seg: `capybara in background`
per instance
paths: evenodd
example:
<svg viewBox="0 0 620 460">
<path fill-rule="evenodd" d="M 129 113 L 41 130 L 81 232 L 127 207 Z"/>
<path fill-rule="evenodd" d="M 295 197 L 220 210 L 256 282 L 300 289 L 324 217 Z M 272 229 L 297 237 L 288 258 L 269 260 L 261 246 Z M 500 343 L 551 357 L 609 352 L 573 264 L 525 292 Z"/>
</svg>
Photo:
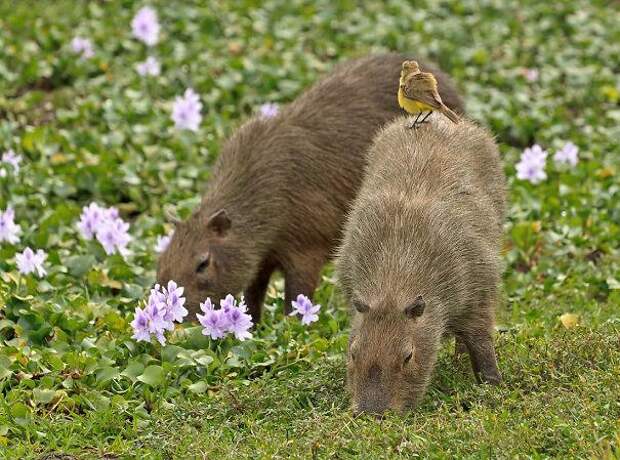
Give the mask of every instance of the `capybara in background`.
<svg viewBox="0 0 620 460">
<path fill-rule="evenodd" d="M 336 264 L 339 279 L 354 314 L 348 357 L 348 379 L 354 410 L 376 413 L 389 409 L 402 410 L 415 407 L 422 399 L 434 369 L 442 335 L 454 335 L 467 347 L 475 374 L 479 381 L 497 383 L 501 380 L 492 339 L 494 315 L 502 269 L 500 249 L 505 208 L 506 184 L 498 150 L 493 138 L 487 131 L 465 120 L 455 124 L 437 115 L 416 130 L 407 129 L 406 117 L 393 121 L 378 134 L 369 152 L 366 174 L 345 226 L 343 241 Z"/>
<path fill-rule="evenodd" d="M 400 113 L 396 98 L 401 64 L 410 55 L 382 54 L 344 63 L 286 107 L 273 119 L 253 118 L 240 127 L 223 146 L 200 206 L 186 222 L 178 224 L 171 242 L 159 259 L 157 279 L 161 285 L 172 279 L 185 288 L 188 309 L 194 314 L 208 295 L 215 301 L 229 293 L 237 294 L 242 291 L 254 321 L 258 321 L 263 300 L 272 272 L 282 270 L 285 278 L 285 310 L 289 311 L 291 302 L 298 294 L 312 295 L 319 280 L 320 270 L 338 243 L 347 210 L 359 187 L 365 164 L 365 155 L 377 130 Z M 447 105 L 459 112 L 463 112 L 462 102 L 447 76 L 433 66 L 421 66 L 437 76 L 442 97 Z"/>
</svg>

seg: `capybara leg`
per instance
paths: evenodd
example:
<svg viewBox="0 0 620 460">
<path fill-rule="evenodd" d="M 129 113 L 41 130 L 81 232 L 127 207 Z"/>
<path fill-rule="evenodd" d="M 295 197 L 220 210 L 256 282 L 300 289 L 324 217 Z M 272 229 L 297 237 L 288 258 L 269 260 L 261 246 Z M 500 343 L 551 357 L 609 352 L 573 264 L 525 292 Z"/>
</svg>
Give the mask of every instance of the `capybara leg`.
<svg viewBox="0 0 620 460">
<path fill-rule="evenodd" d="M 284 312 L 287 314 L 291 312 L 292 308 L 291 302 L 296 299 L 299 293 L 311 298 L 318 284 L 321 269 L 325 261 L 324 257 L 313 257 L 311 258 L 302 258 L 294 265 L 287 264 L 284 266 L 285 282 L 285 297 Z"/>
<path fill-rule="evenodd" d="M 478 382 L 496 385 L 500 383 L 502 378 L 497 365 L 496 356 L 491 333 L 488 331 L 468 331 L 462 336 L 470 356 L 474 373 Z"/>
<path fill-rule="evenodd" d="M 273 266 L 269 265 L 262 268 L 255 279 L 248 288 L 244 291 L 244 297 L 249 313 L 252 317 L 253 322 L 256 324 L 260 321 L 262 307 L 267 288 L 269 284 L 270 278 L 274 270 Z"/>
</svg>

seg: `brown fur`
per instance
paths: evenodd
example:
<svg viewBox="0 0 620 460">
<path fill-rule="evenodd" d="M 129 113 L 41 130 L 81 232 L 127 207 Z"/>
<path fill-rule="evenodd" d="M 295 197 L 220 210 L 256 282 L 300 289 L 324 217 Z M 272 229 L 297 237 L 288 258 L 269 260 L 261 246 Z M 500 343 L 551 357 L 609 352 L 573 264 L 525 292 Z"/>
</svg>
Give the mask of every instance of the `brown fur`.
<svg viewBox="0 0 620 460">
<path fill-rule="evenodd" d="M 505 179 L 495 141 L 487 131 L 465 120 L 456 125 L 441 117 L 431 117 L 428 123 L 416 130 L 406 129 L 407 119 L 403 117 L 392 122 L 378 134 L 369 153 L 366 174 L 346 224 L 344 237 L 337 262 L 337 271 L 343 290 L 349 301 L 365 313 L 354 312 L 348 363 L 348 382 L 355 409 L 379 413 L 389 408 L 400 410 L 415 407 L 423 396 L 433 371 L 442 336 L 453 333 L 467 346 L 476 376 L 481 380 L 496 383 L 502 379 L 497 368 L 492 338 L 494 312 L 502 269 L 499 254 L 505 207 Z M 404 310 L 421 295 L 426 305 L 420 317 L 408 317 Z M 405 365 L 405 359 L 411 352 L 413 357 Z"/>
<path fill-rule="evenodd" d="M 168 248 L 161 256 L 158 266 L 158 283 L 164 283 L 171 279 L 184 286 L 190 312 L 197 312 L 199 303 L 209 296 L 214 300 L 243 291 L 252 316 L 257 322 L 270 276 L 274 270 L 283 270 L 285 279 L 285 309 L 289 310 L 291 301 L 299 294 L 311 296 L 319 280 L 320 271 L 339 239 L 346 211 L 360 184 L 365 163 L 365 153 L 377 129 L 401 113 L 396 98 L 401 62 L 407 57 L 397 54 L 385 54 L 352 61 L 337 67 L 332 74 L 315 85 L 271 119 L 254 118 L 241 126 L 223 148 L 200 206 L 188 221 L 179 225 Z M 462 102 L 446 76 L 432 66 L 427 66 L 437 77 L 445 102 L 459 112 L 463 111 Z M 199 263 L 209 254 L 209 265 L 199 275 L 196 270 Z M 210 217 L 223 209 L 227 215 L 210 221 Z"/>
</svg>

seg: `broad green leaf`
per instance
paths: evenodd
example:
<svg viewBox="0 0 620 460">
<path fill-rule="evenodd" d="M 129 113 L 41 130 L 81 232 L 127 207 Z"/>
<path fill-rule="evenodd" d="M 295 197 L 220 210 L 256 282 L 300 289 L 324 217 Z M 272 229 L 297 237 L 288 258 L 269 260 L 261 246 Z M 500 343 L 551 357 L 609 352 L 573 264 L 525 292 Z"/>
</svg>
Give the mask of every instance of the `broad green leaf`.
<svg viewBox="0 0 620 460">
<path fill-rule="evenodd" d="M 152 365 L 147 367 L 141 375 L 137 377 L 137 381 L 138 380 L 151 386 L 156 386 L 161 385 L 164 381 L 164 371 L 162 367 L 156 365 Z"/>
</svg>

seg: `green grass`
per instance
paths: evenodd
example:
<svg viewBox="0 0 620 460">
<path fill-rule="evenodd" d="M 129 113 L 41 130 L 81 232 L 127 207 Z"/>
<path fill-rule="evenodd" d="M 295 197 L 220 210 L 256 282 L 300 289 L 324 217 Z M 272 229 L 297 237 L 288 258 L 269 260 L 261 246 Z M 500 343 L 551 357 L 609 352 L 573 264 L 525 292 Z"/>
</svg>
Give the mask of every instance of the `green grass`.
<svg viewBox="0 0 620 460">
<path fill-rule="evenodd" d="M 23 232 L 19 245 L 0 244 L 0 457 L 13 458 L 413 458 L 549 458 L 620 458 L 620 77 L 620 7 L 614 2 L 580 0 L 545 4 L 535 1 L 366 2 L 365 9 L 350 1 L 182 2 L 152 1 L 162 24 L 162 41 L 151 50 L 162 62 L 162 76 L 148 81 L 139 77 L 133 67 L 148 55 L 145 46 L 131 38 L 129 23 L 139 5 L 128 2 L 25 1 L 0 3 L 0 153 L 10 147 L 25 158 L 19 178 L 0 178 L 0 210 L 13 205 Z M 511 202 L 506 230 L 504 296 L 498 315 L 497 349 L 504 382 L 499 388 L 475 385 L 467 361 L 453 362 L 451 343 L 444 347 L 433 383 L 421 407 L 409 415 L 388 414 L 383 420 L 352 416 L 344 383 L 348 315 L 328 267 L 315 299 L 323 305 L 320 321 L 306 328 L 282 315 L 282 280 L 276 279 L 269 292 L 270 309 L 252 341 L 211 343 L 190 323 L 177 329 L 166 347 L 132 342 L 129 325 L 134 309 L 154 279 L 156 237 L 171 229 L 162 217 L 162 203 L 173 203 L 184 216 L 195 206 L 223 139 L 264 102 L 287 103 L 341 60 L 383 50 L 407 51 L 433 60 L 453 76 L 466 100 L 468 114 L 496 133 L 508 174 Z M 106 257 L 99 244 L 81 241 L 74 226 L 82 207 L 92 201 L 118 208 L 131 225 L 133 255 Z M 536 142 L 553 153 L 569 140 L 580 146 L 580 162 L 576 168 L 556 167 L 549 156 L 546 181 L 536 186 L 516 179 L 514 166 L 524 148 Z M 204 117 L 199 133 L 176 132 L 170 119 L 171 101 L 190 85 L 202 96 Z M 48 277 L 18 277 L 13 256 L 27 245 L 48 251 Z M 80 62 L 68 49 L 75 34 L 93 39 L 96 58 Z M 568 312 L 579 315 L 579 326 L 566 330 L 558 318 Z M 530 83 L 521 74 L 526 67 L 539 70 L 539 80 Z"/>
</svg>

